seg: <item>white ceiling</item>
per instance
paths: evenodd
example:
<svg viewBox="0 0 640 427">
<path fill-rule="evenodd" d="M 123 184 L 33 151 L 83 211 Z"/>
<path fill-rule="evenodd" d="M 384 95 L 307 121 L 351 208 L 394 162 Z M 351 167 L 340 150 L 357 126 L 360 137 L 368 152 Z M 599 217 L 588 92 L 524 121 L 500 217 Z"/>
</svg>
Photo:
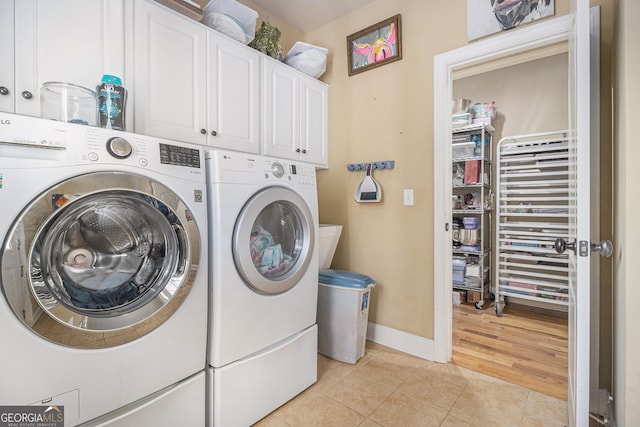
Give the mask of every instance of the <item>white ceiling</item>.
<svg viewBox="0 0 640 427">
<path fill-rule="evenodd" d="M 253 3 L 267 11 L 281 18 L 290 25 L 305 33 L 312 31 L 375 0 L 252 0 Z"/>
</svg>

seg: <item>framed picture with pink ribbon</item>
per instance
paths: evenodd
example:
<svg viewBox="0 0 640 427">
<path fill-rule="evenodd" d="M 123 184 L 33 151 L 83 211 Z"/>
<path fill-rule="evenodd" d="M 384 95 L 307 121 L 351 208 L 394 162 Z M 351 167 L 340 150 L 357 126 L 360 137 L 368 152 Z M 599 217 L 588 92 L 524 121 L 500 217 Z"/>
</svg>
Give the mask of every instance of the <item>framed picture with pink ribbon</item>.
<svg viewBox="0 0 640 427">
<path fill-rule="evenodd" d="M 368 27 L 351 35 L 347 36 L 348 72 L 349 76 L 402 59 L 401 26 L 401 15 L 398 14 Z"/>
</svg>

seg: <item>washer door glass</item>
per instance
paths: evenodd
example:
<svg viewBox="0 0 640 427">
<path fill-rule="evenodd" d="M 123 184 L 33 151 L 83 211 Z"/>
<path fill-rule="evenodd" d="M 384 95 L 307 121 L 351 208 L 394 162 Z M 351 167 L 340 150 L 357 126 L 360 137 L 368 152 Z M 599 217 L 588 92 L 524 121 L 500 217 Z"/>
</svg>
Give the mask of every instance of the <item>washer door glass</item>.
<svg viewBox="0 0 640 427">
<path fill-rule="evenodd" d="M 254 195 L 245 205 L 237 220 L 234 232 L 234 244 L 233 253 L 236 267 L 247 284 L 256 291 L 267 294 L 276 294 L 284 292 L 295 286 L 306 272 L 313 253 L 314 241 L 314 231 L 312 214 L 305 201 L 295 192 L 283 187 L 269 187 Z"/>
<path fill-rule="evenodd" d="M 51 218 L 41 229 L 34 243 L 31 255 L 31 282 L 34 290 L 45 307 L 60 305 L 67 309 L 80 314 L 107 318 L 135 312 L 145 305 L 159 293 L 178 263 L 178 239 L 169 220 L 160 209 L 166 212 L 168 208 L 160 202 L 138 193 L 111 191 L 91 195 L 77 201 Z"/>
<path fill-rule="evenodd" d="M 28 327 L 49 340 L 70 346 L 92 348 L 107 347 L 134 340 L 156 328 L 175 312 L 191 288 L 199 257 L 199 234 L 191 214 L 178 196 L 165 186 L 148 178 L 131 174 L 114 172 L 88 174 L 73 178 L 51 188 L 34 200 L 15 222 L 5 242 L 2 254 L 2 265 L 20 263 L 22 270 L 30 273 L 19 281 L 11 268 L 2 271 L 3 291 L 15 313 Z"/>
</svg>

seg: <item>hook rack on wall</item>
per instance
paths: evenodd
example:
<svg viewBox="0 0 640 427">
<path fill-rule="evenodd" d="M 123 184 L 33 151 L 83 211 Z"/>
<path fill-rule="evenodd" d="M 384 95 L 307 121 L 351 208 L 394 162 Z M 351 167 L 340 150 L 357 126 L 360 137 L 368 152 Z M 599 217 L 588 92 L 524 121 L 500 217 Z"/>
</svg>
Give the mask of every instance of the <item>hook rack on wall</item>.
<svg viewBox="0 0 640 427">
<path fill-rule="evenodd" d="M 368 164 L 371 164 L 371 168 L 375 170 L 376 169 L 393 169 L 396 161 L 390 160 L 386 161 L 370 162 L 363 163 L 351 164 L 347 164 L 347 171 L 365 171 Z"/>
</svg>

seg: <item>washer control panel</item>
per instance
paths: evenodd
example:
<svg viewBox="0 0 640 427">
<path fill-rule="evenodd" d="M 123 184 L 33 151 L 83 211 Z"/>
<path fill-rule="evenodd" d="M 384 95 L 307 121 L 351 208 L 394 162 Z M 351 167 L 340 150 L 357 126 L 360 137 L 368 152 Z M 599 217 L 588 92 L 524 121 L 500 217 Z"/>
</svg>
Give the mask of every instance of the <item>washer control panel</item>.
<svg viewBox="0 0 640 427">
<path fill-rule="evenodd" d="M 200 152 L 196 149 L 161 143 L 160 144 L 160 162 L 163 164 L 200 168 Z"/>
<path fill-rule="evenodd" d="M 95 163 L 110 163 L 117 161 L 118 163 L 136 165 L 144 167 L 157 167 L 162 165 L 196 169 L 202 171 L 203 151 L 190 145 L 144 135 L 87 127 L 84 133 L 84 144 L 80 154 L 82 159 Z"/>
</svg>

